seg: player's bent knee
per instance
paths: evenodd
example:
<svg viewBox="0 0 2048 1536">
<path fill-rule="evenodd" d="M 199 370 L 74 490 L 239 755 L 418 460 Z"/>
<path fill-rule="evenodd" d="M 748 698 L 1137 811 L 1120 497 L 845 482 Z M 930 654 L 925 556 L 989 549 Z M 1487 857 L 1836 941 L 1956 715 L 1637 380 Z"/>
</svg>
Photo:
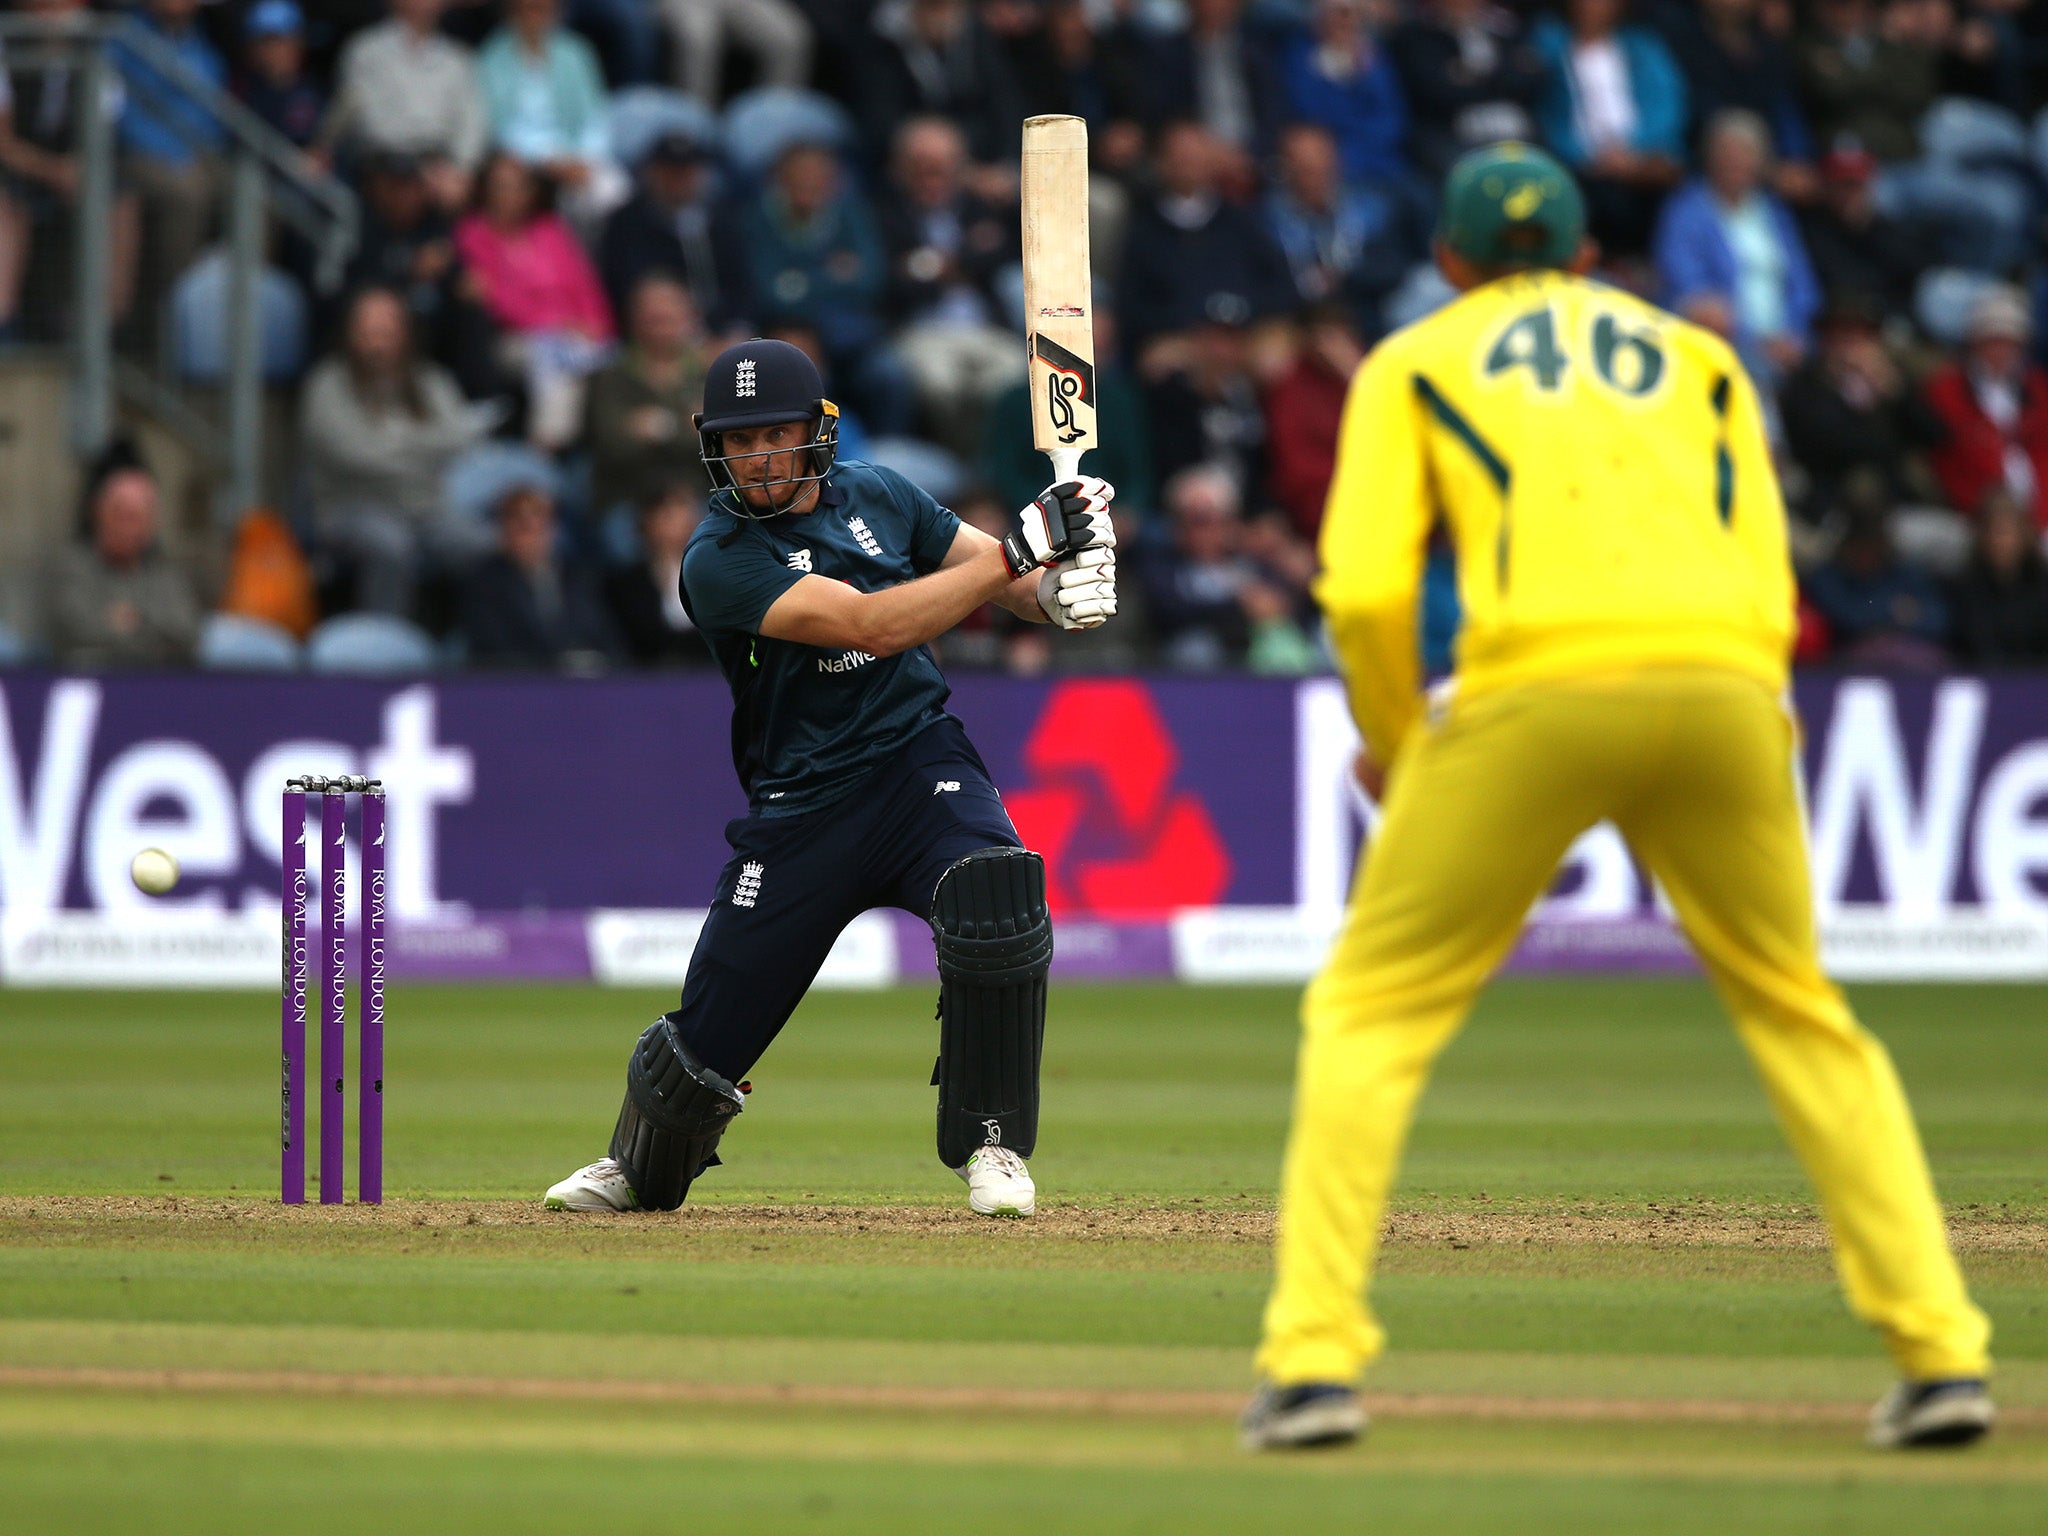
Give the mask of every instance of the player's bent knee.
<svg viewBox="0 0 2048 1536">
<path fill-rule="evenodd" d="M 729 1123 L 744 1107 L 744 1098 L 733 1084 L 698 1061 L 683 1041 L 673 1018 L 665 1014 L 643 1033 L 629 1060 L 626 1094 L 608 1154 L 620 1163 L 643 1209 L 674 1210 L 682 1204 L 692 1180 L 717 1161 L 716 1148 Z"/>
<path fill-rule="evenodd" d="M 931 913 L 940 977 L 941 1052 L 933 1080 L 939 1088 L 938 1154 L 948 1167 L 959 1167 L 982 1146 L 999 1143 L 1027 1157 L 1034 1150 L 1039 1104 L 1039 1072 L 1053 938 L 1042 858 L 1016 847 L 990 847 L 957 860 L 938 880 Z"/>
</svg>

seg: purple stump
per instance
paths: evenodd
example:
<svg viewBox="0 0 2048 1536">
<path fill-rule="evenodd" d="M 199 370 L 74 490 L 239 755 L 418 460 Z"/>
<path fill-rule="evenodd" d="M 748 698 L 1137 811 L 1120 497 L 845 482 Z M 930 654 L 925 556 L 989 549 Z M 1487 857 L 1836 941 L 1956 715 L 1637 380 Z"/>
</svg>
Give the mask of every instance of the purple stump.
<svg viewBox="0 0 2048 1536">
<path fill-rule="evenodd" d="M 308 896 L 305 792 L 292 780 L 282 796 L 282 928 L 284 973 L 281 990 L 281 1200 L 292 1205 L 305 1202 L 305 1066 L 308 999 Z"/>
<path fill-rule="evenodd" d="M 382 1200 L 385 952 L 384 933 L 386 910 L 385 803 L 381 791 L 372 789 L 361 797 L 362 897 L 362 965 L 359 996 L 359 1202 L 379 1204 Z"/>
<path fill-rule="evenodd" d="M 346 946 L 344 896 L 346 872 L 345 830 L 347 798 L 346 789 L 332 783 L 321 799 L 322 877 L 322 934 L 320 980 L 320 1052 L 322 1099 L 320 1117 L 320 1203 L 340 1203 L 344 1197 L 343 1173 Z"/>
</svg>

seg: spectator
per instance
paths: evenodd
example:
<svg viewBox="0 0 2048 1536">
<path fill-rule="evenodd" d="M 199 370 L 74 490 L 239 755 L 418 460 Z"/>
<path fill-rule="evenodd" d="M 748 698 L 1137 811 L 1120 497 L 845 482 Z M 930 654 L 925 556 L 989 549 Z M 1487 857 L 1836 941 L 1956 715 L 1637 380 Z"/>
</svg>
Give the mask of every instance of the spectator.
<svg viewBox="0 0 2048 1536">
<path fill-rule="evenodd" d="M 497 147 L 544 172 L 557 187 L 594 208 L 603 202 L 617 173 L 608 165 L 607 98 L 602 74 L 590 43 L 561 25 L 559 0 L 508 0 L 505 23 L 492 34 L 478 54 L 477 73 L 492 134 Z"/>
<path fill-rule="evenodd" d="M 598 263 L 606 292 L 616 313 L 624 313 L 632 289 L 650 272 L 667 272 L 686 283 L 697 305 L 713 327 L 722 330 L 741 324 L 751 310 L 745 260 L 729 217 L 721 216 L 715 201 L 715 172 L 711 150 L 686 132 L 668 132 L 656 140 L 641 163 L 636 193 L 607 220 L 598 244 Z"/>
<path fill-rule="evenodd" d="M 455 241 L 469 295 L 504 333 L 499 347 L 505 363 L 526 377 L 529 439 L 549 452 L 567 444 L 581 419 L 583 378 L 603 361 L 614 331 L 610 309 L 589 258 L 564 219 L 553 208 L 553 184 L 541 173 L 502 150 L 491 155 L 479 176 L 477 208 L 456 226 Z"/>
<path fill-rule="evenodd" d="M 79 142 L 80 114 L 75 108 L 80 73 L 60 55 L 46 62 L 40 60 L 0 70 L 0 340 L 15 339 L 21 322 L 59 324 L 57 306 L 37 306 L 39 313 L 23 316 L 20 303 L 33 252 L 34 227 L 65 217 L 77 198 L 81 177 Z M 133 191 L 117 191 L 110 224 L 109 299 L 114 320 L 124 318 L 131 303 L 138 247 L 139 213 Z M 86 13 L 85 0 L 23 0 L 20 11 L 52 31 L 61 32 Z M 116 118 L 119 101 L 110 92 L 104 115 Z"/>
<path fill-rule="evenodd" d="M 187 268 L 208 240 L 220 189 L 219 169 L 224 133 L 211 110 L 138 53 L 118 44 L 114 51 L 126 92 L 118 131 L 124 171 L 140 197 L 146 255 L 143 268 L 147 296 L 163 291 Z M 199 0 L 148 0 L 139 23 L 199 79 L 219 89 L 226 85 L 225 63 L 196 23 Z M 153 297 L 145 296 L 144 305 L 153 313 Z"/>
<path fill-rule="evenodd" d="M 381 151 L 366 160 L 361 181 L 363 219 L 357 246 L 346 272 L 345 289 L 351 293 L 367 287 L 385 288 L 402 296 L 416 337 L 425 351 L 438 354 L 449 340 L 448 325 L 452 301 L 451 287 L 457 270 L 451 218 L 432 201 L 422 166 L 412 155 Z"/>
<path fill-rule="evenodd" d="M 701 399 L 705 362 L 701 319 L 687 290 L 672 277 L 653 272 L 642 278 L 629 297 L 626 346 L 592 378 L 586 401 L 584 438 L 591 456 L 591 504 L 601 518 L 625 503 L 638 504 L 663 487 L 676 486 L 702 494 L 709 489 L 692 420 Z"/>
<path fill-rule="evenodd" d="M 1803 219 L 1803 235 L 1821 288 L 1829 294 L 1862 294 L 1875 300 L 1887 314 L 1909 312 L 1918 278 L 1939 259 L 1925 227 L 1881 213 L 1873 189 L 1877 161 L 1858 146 L 1850 145 L 1831 150 L 1821 161 L 1820 196 Z"/>
<path fill-rule="evenodd" d="M 1964 511 L 1977 509 L 1994 489 L 2005 489 L 2045 527 L 2043 488 L 2048 486 L 2048 375 L 2027 360 L 2031 318 L 2026 300 L 2015 290 L 2000 284 L 1985 291 L 1972 310 L 1963 357 L 1936 370 L 1925 383 L 1926 399 L 1940 423 L 1942 438 L 1932 454 L 1932 468 L 1951 507 Z"/>
<path fill-rule="evenodd" d="M 905 4 L 878 9 L 868 44 L 868 63 L 862 72 L 859 105 L 865 136 L 876 161 L 885 156 L 898 124 L 911 116 L 941 116 L 953 120 L 966 136 L 971 157 L 979 166 L 1014 167 L 1019 146 L 1021 117 L 1015 87 L 1004 60 L 967 0 L 908 0 Z"/>
<path fill-rule="evenodd" d="M 1899 558 L 1893 545 L 1890 503 L 1874 476 L 1858 476 L 1845 493 L 1847 529 L 1832 559 L 1806 574 L 1804 596 L 1827 627 L 1831 639 L 1830 659 L 1844 665 L 1911 670 L 1936 670 L 1942 665 L 1950 617 L 1942 591 L 1929 575 Z"/>
<path fill-rule="evenodd" d="M 451 460 L 484 435 L 490 418 L 466 406 L 454 382 L 444 371 L 415 357 L 406 303 L 392 289 L 372 288 L 357 295 L 349 308 L 340 352 L 316 365 L 303 390 L 299 429 L 316 525 L 324 541 L 341 554 L 352 572 L 355 606 L 410 616 L 418 580 L 427 565 L 458 566 L 481 551 L 489 535 L 444 510 L 442 478 Z"/>
<path fill-rule="evenodd" d="M 1914 161 L 1920 153 L 1919 126 L 1938 93 L 1939 55 L 1912 40 L 1913 21 L 1909 6 L 1886 0 L 1815 0 L 1811 13 L 1811 29 L 1800 47 L 1800 82 L 1811 111 L 1815 133 L 1826 144 L 1849 142 L 1863 147 L 1882 163 Z"/>
<path fill-rule="evenodd" d="M 1266 390 L 1265 407 L 1270 493 L 1288 517 L 1298 537 L 1313 546 L 1320 529 L 1337 449 L 1344 402 L 1351 378 L 1366 354 L 1348 310 L 1339 305 L 1322 305 L 1309 310 L 1302 319 L 1302 342 L 1290 367 Z"/>
<path fill-rule="evenodd" d="M 1533 140 L 1534 115 L 1547 72 L 1543 61 L 1529 44 L 1517 14 L 1492 0 L 1425 0 L 1414 16 L 1392 34 L 1388 43 L 1410 111 L 1410 150 L 1419 170 L 1437 179 L 1467 150 L 1503 140 Z"/>
<path fill-rule="evenodd" d="M 1288 652 L 1288 629 L 1299 639 L 1290 593 L 1244 554 L 1246 535 L 1241 502 L 1229 472 L 1198 463 L 1169 478 L 1163 493 L 1169 542 L 1146 551 L 1139 568 L 1144 600 L 1166 664 L 1179 670 L 1212 671 L 1243 660 L 1261 640 L 1272 652 Z"/>
<path fill-rule="evenodd" d="M 236 92 L 253 113 L 299 149 L 311 146 L 318 132 L 327 107 L 323 93 L 306 72 L 304 19 L 296 0 L 260 0 L 244 15 L 243 28 L 246 44 L 243 71 Z"/>
<path fill-rule="evenodd" d="M 1214 146 L 1217 177 L 1237 195 L 1254 186 L 1256 161 L 1272 144 L 1283 114 L 1286 91 L 1266 45 L 1244 16 L 1246 0 L 1186 0 L 1186 30 L 1166 35 L 1155 46 L 1155 56 L 1148 73 L 1155 87 L 1152 121 L 1157 126 L 1188 117 L 1206 130 Z"/>
<path fill-rule="evenodd" d="M 1344 185 L 1334 143 L 1326 129 L 1312 124 L 1296 124 L 1282 132 L 1274 184 L 1265 201 L 1265 224 L 1289 267 L 1296 296 L 1305 303 L 1342 302 L 1376 313 L 1380 302 L 1423 253 L 1403 196 L 1385 189 L 1366 190 Z"/>
<path fill-rule="evenodd" d="M 1766 15 L 1772 0 L 1701 0 L 1696 8 L 1667 6 L 1657 15 L 1660 31 L 1685 76 L 1693 117 L 1702 134 L 1701 157 L 1705 157 L 1704 131 L 1724 112 L 1743 109 L 1764 122 L 1778 155 L 1773 184 L 1781 196 L 1803 202 L 1814 189 L 1813 142 L 1798 96 L 1796 67 L 1790 51 L 1772 29 Z"/>
<path fill-rule="evenodd" d="M 704 514 L 703 495 L 695 486 L 673 483 L 653 486 L 642 495 L 636 507 L 639 551 L 635 559 L 615 566 L 605 577 L 604 594 L 612 625 L 630 662 L 639 667 L 706 666 L 713 658 L 681 600 L 681 569 L 684 553 Z"/>
<path fill-rule="evenodd" d="M 1816 27 L 1804 50 L 1801 78 L 1823 141 L 1847 140 L 1866 148 L 1879 162 L 1878 200 L 1895 216 L 1925 221 L 1936 227 L 1946 260 L 1989 272 L 2005 272 L 2027 257 L 2030 201 L 2025 191 L 2000 173 L 1947 160 L 1922 158 L 1921 126 L 1939 92 L 1951 12 L 1938 0 L 1883 0 L 1880 10 L 1869 0 L 1816 0 Z"/>
<path fill-rule="evenodd" d="M 899 129 L 892 164 L 892 184 L 880 210 L 888 263 L 887 310 L 898 355 L 914 381 L 932 434 L 958 447 L 976 441 L 982 407 L 992 395 L 1024 375 L 1022 341 L 1016 331 L 997 322 L 996 278 L 1016 268 L 1019 253 L 1015 213 L 984 199 L 965 184 L 966 143 L 958 129 L 941 118 L 915 118 Z"/>
<path fill-rule="evenodd" d="M 1684 79 L 1663 43 L 1649 29 L 1624 22 L 1625 0 L 1566 0 L 1563 20 L 1545 17 L 1532 30 L 1532 41 L 1549 68 L 1538 116 L 1547 141 L 1576 173 L 1586 197 L 1590 230 L 1611 253 L 1634 256 L 1645 251 L 1662 195 L 1680 178 L 1688 106 Z"/>
<path fill-rule="evenodd" d="M 1975 545 L 1970 561 L 1954 588 L 1955 648 L 1960 659 L 1976 668 L 2048 665 L 2048 563 L 2044 563 L 2038 532 L 2026 509 L 2002 487 L 1988 494 L 1975 519 Z"/>
<path fill-rule="evenodd" d="M 599 583 L 580 565 L 564 560 L 557 551 L 555 506 L 546 490 L 531 483 L 508 488 L 496 506 L 497 548 L 471 568 L 462 593 L 460 628 L 472 666 L 598 672 L 619 655 L 619 646 Z"/>
<path fill-rule="evenodd" d="M 1092 318 L 1097 384 L 1097 444 L 1083 456 L 1082 471 L 1109 480 L 1118 490 L 1111 514 L 1117 519 L 1119 540 L 1131 540 L 1154 506 L 1153 470 L 1142 400 L 1137 386 L 1121 359 L 1115 309 L 1105 290 L 1098 290 Z M 984 425 L 979 460 L 981 476 L 1006 517 L 1027 503 L 1047 484 L 1047 460 L 1034 444 L 1028 381 L 1021 378 L 991 402 Z"/>
<path fill-rule="evenodd" d="M 718 106 L 727 51 L 744 50 L 750 59 L 754 81 L 764 86 L 801 87 L 809 83 L 813 45 L 812 28 L 801 10 L 789 0 L 663 0 L 663 9 L 676 42 L 676 80 L 679 85 L 709 109 Z"/>
<path fill-rule="evenodd" d="M 1144 155 L 1144 124 L 1147 115 L 1146 46 L 1137 28 L 1122 18 L 1091 26 L 1088 0 L 1048 0 L 1044 8 L 1043 47 L 1036 53 L 1036 68 L 1012 68 L 1024 115 L 1061 114 L 1081 116 L 1089 125 L 1091 159 L 1111 175 L 1127 175 L 1137 168 Z"/>
<path fill-rule="evenodd" d="M 1250 371 L 1251 339 L 1244 325 L 1224 320 L 1200 319 L 1178 335 L 1172 352 L 1159 349 L 1158 356 L 1171 362 L 1146 390 L 1145 411 L 1151 430 L 1151 461 L 1161 466 L 1206 465 L 1229 476 L 1240 506 L 1261 493 L 1266 482 L 1266 425 L 1258 390 Z"/>
<path fill-rule="evenodd" d="M 750 284 L 759 304 L 784 320 L 796 320 L 816 330 L 835 373 L 849 382 L 877 417 L 877 430 L 893 431 L 908 418 L 908 401 L 893 397 L 878 311 L 887 270 L 880 241 L 863 200 L 846 186 L 836 154 L 819 144 L 795 144 L 776 161 L 771 180 L 744 211 L 740 220 L 750 271 Z"/>
<path fill-rule="evenodd" d="M 1762 119 L 1742 109 L 1720 113 L 1705 133 L 1705 174 L 1682 188 L 1664 205 L 1654 251 L 1667 306 L 1731 340 L 1766 397 L 1805 354 L 1821 295 L 1791 212 L 1765 187 L 1769 157 L 1768 131 Z"/>
<path fill-rule="evenodd" d="M 191 579 L 160 546 L 160 499 L 155 477 L 131 459 L 106 468 L 88 495 L 87 538 L 62 550 L 48 581 L 48 635 L 56 663 L 67 668 L 182 665 L 190 661 L 200 628 L 201 610 Z"/>
<path fill-rule="evenodd" d="M 324 142 L 371 151 L 394 151 L 419 158 L 436 201 L 452 214 L 469 200 L 470 181 L 488 145 L 489 126 L 470 51 L 437 31 L 445 0 L 390 0 L 390 19 L 355 36 L 341 54 L 336 99 L 323 134 Z"/>
<path fill-rule="evenodd" d="M 1820 319 L 1816 352 L 1788 381 L 1781 392 L 1780 407 L 1787 449 L 1811 482 L 1811 501 L 1825 507 L 1838 499 L 1849 477 L 1858 470 L 1874 471 L 1892 498 L 1910 496 L 1909 454 L 1940 434 L 1939 423 L 1890 355 L 1879 332 L 1876 315 L 1868 304 L 1849 296 L 1831 305 Z"/>
<path fill-rule="evenodd" d="M 1134 211 L 1125 248 L 1120 288 L 1126 322 L 1139 356 L 1160 333 L 1205 316 L 1238 325 L 1288 309 L 1294 284 L 1285 259 L 1253 215 L 1223 199 L 1222 152 L 1215 138 L 1198 123 L 1183 121 L 1169 125 L 1161 134 L 1156 160 L 1158 192 Z"/>
<path fill-rule="evenodd" d="M 1290 116 L 1325 127 L 1335 140 L 1347 182 L 1392 191 L 1407 189 L 1410 174 L 1401 154 L 1408 130 L 1408 110 L 1398 72 L 1368 22 L 1363 0 L 1316 0 L 1311 29 L 1288 43 L 1281 69 Z"/>
</svg>

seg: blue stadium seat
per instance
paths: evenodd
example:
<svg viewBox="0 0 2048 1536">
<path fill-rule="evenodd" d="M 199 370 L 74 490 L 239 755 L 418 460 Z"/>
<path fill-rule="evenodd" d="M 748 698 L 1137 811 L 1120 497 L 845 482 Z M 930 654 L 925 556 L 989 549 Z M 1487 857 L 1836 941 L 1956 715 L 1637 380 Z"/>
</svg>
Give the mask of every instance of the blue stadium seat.
<svg viewBox="0 0 2048 1536">
<path fill-rule="evenodd" d="M 493 440 L 466 451 L 450 463 L 443 477 L 443 499 L 451 512 L 466 520 L 487 523 L 500 499 L 515 486 L 534 484 L 544 487 L 551 498 L 559 503 L 565 490 L 562 472 L 552 459 L 527 446 Z"/>
<path fill-rule="evenodd" d="M 339 616 L 323 623 L 311 634 L 305 652 L 311 670 L 326 673 L 386 674 L 435 671 L 439 659 L 433 640 L 424 630 L 404 619 L 388 614 L 360 613 Z"/>
<path fill-rule="evenodd" d="M 303 660 L 300 644 L 288 631 L 265 621 L 237 614 L 215 613 L 208 618 L 201 633 L 195 658 L 202 669 L 226 671 L 278 672 L 298 670 Z"/>
<path fill-rule="evenodd" d="M 1923 273 L 1916 285 L 1913 305 L 1914 317 L 1929 337 L 1944 346 L 1957 346 L 1966 340 L 1971 313 L 1979 298 L 1996 280 L 1987 274 L 1961 268 L 1933 268 Z"/>
<path fill-rule="evenodd" d="M 610 101 L 609 131 L 613 157 L 622 166 L 635 167 L 655 141 L 666 134 L 682 132 L 717 154 L 722 136 L 717 119 L 709 109 L 681 91 L 653 86 L 636 86 L 615 93 Z"/>
<path fill-rule="evenodd" d="M 181 379 L 193 384 L 218 385 L 226 380 L 229 338 L 229 263 L 224 252 L 217 248 L 201 256 L 176 282 L 169 300 L 174 370 Z M 290 383 L 306 366 L 308 325 L 307 306 L 299 288 L 284 273 L 266 267 L 259 280 L 259 307 L 263 377 L 271 384 Z"/>
<path fill-rule="evenodd" d="M 1980 169 L 2003 166 L 2022 170 L 2031 163 L 2028 129 L 2016 115 L 1983 101 L 1951 96 L 1938 101 L 1921 122 L 1922 149 L 1930 158 L 1956 165 Z"/>
<path fill-rule="evenodd" d="M 967 487 L 969 477 L 963 463 L 945 448 L 918 438 L 904 436 L 877 437 L 868 444 L 865 456 L 868 461 L 896 471 L 943 504 L 954 499 Z"/>
<path fill-rule="evenodd" d="M 742 94 L 727 105 L 723 121 L 723 139 L 729 164 L 743 177 L 758 177 L 766 173 L 785 150 L 798 143 L 820 143 L 842 150 L 852 146 L 855 136 L 851 118 L 838 103 L 816 92 L 789 87 L 761 87 Z"/>
</svg>

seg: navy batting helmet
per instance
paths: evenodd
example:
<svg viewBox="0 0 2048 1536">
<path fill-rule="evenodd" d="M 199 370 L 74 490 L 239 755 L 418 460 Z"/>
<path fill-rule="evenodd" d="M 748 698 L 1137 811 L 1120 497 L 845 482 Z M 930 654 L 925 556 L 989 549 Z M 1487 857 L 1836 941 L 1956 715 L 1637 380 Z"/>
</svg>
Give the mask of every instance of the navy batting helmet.
<svg viewBox="0 0 2048 1536">
<path fill-rule="evenodd" d="M 815 424 L 811 440 L 797 451 L 809 450 L 810 471 L 747 484 L 771 490 L 771 509 L 756 510 L 738 493 L 727 499 L 736 514 L 749 517 L 773 516 L 787 509 L 804 495 L 802 488 L 819 482 L 830 472 L 836 453 L 840 409 L 824 395 L 821 377 L 808 355 L 788 342 L 757 338 L 728 348 L 711 363 L 703 388 L 703 410 L 695 416 L 703 461 L 715 491 L 739 491 L 732 467 L 735 458 L 761 458 L 763 451 L 731 456 L 724 451 L 723 434 L 731 430 L 805 421 Z M 795 487 L 785 499 L 772 494 L 779 487 Z"/>
</svg>

